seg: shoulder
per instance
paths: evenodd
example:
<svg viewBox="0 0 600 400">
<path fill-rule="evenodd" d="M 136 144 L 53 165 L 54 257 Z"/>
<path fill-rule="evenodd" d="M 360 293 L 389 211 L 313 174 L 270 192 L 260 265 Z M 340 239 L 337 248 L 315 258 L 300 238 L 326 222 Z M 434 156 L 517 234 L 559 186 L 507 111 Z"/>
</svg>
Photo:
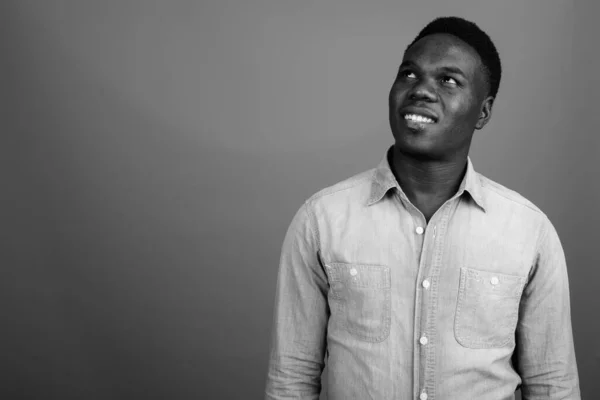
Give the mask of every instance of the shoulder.
<svg viewBox="0 0 600 400">
<path fill-rule="evenodd" d="M 535 232 L 538 237 L 545 232 L 556 230 L 546 213 L 530 200 L 520 193 L 505 186 L 481 174 L 477 173 L 483 191 L 485 195 L 486 203 L 489 213 L 495 218 L 499 220 L 503 220 L 505 224 L 512 224 L 532 233 Z"/>
<path fill-rule="evenodd" d="M 325 200 L 325 201 L 329 198 L 339 196 L 343 196 L 346 194 L 350 194 L 357 191 L 364 190 L 365 187 L 369 189 L 375 172 L 374 168 L 362 172 L 319 190 L 306 200 L 307 203 L 312 203 Z"/>
<path fill-rule="evenodd" d="M 305 200 L 304 205 L 309 213 L 317 215 L 332 214 L 342 213 L 350 209 L 364 207 L 371 193 L 376 167 L 368 170 L 361 172 L 323 188 L 318 191 Z"/>
<path fill-rule="evenodd" d="M 520 193 L 505 186 L 479 173 L 477 173 L 482 188 L 485 194 L 487 201 L 491 203 L 492 207 L 496 203 L 504 205 L 509 205 L 515 208 L 520 208 L 524 211 L 541 217 L 545 217 L 544 212 L 535 204 Z"/>
</svg>

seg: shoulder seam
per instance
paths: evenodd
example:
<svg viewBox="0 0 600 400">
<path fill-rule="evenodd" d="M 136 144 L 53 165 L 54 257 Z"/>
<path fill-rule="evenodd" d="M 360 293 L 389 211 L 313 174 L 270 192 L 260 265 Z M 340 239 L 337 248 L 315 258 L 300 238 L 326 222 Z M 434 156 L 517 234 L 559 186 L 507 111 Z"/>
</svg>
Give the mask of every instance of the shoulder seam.
<svg viewBox="0 0 600 400">
<path fill-rule="evenodd" d="M 310 196 L 305 202 L 307 203 L 311 203 L 316 200 L 323 197 L 328 196 L 341 191 L 353 188 L 367 179 L 372 177 L 375 170 L 373 167 L 372 169 L 362 172 L 335 184 L 328 187 L 322 189 Z M 334 190 L 332 189 L 336 186 L 343 183 L 343 182 L 353 180 L 351 179 L 356 178 L 352 183 L 348 182 L 341 187 Z"/>
<path fill-rule="evenodd" d="M 479 173 L 478 172 L 479 179 L 481 183 L 484 187 L 494 191 L 495 193 L 512 202 L 528 208 L 536 212 L 545 216 L 546 214 L 540 209 L 528 200 L 521 195 L 507 188 L 506 189 L 515 193 L 522 197 L 525 201 L 519 201 L 519 198 L 510 197 L 501 191 L 497 186 L 499 184 Z"/>
</svg>

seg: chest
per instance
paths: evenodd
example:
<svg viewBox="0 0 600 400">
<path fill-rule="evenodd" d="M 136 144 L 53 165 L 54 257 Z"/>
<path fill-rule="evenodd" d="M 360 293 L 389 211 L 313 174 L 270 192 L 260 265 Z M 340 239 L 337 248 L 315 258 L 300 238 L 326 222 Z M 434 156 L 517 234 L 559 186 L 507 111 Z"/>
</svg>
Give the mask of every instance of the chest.
<svg viewBox="0 0 600 400">
<path fill-rule="evenodd" d="M 500 218 L 486 214 L 472 207 L 459 204 L 458 206 L 441 209 L 428 222 L 401 207 L 386 209 L 381 207 L 363 215 L 355 215 L 325 228 L 321 237 L 322 241 L 321 256 L 327 262 L 386 266 L 408 277 L 416 276 L 419 270 L 432 265 L 443 270 L 458 272 L 463 267 L 526 276 L 535 260 L 536 235 L 532 228 L 523 224 L 519 219 L 508 216 Z"/>
</svg>

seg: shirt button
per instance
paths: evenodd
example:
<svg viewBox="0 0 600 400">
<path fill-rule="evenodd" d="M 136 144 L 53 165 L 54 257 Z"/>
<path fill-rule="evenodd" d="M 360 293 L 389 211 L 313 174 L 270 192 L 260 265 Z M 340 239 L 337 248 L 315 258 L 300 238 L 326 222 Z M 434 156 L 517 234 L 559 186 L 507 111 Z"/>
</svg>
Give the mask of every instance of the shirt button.
<svg viewBox="0 0 600 400">
<path fill-rule="evenodd" d="M 420 399 L 421 400 L 427 400 L 428 396 L 427 393 L 423 392 L 422 392 L 419 397 Z"/>
<path fill-rule="evenodd" d="M 353 276 L 356 276 L 358 272 L 357 271 L 355 268 L 353 268 L 350 270 L 350 274 Z"/>
<path fill-rule="evenodd" d="M 423 227 L 420 226 L 416 228 L 416 233 L 420 235 L 423 234 L 424 230 Z"/>
<path fill-rule="evenodd" d="M 426 345 L 428 342 L 428 341 L 427 337 L 424 336 L 420 338 L 420 342 L 422 345 Z"/>
<path fill-rule="evenodd" d="M 422 283 L 423 288 L 428 289 L 430 287 L 430 283 L 426 278 Z"/>
<path fill-rule="evenodd" d="M 499 281 L 498 277 L 494 276 L 495 277 L 492 277 L 490 282 L 491 282 L 492 285 L 496 285 L 500 282 Z"/>
</svg>

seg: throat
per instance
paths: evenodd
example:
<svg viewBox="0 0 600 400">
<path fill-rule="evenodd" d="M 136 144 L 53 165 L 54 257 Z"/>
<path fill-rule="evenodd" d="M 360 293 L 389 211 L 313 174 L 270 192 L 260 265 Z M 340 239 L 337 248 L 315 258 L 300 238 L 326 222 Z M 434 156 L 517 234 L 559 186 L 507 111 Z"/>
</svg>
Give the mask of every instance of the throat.
<svg viewBox="0 0 600 400">
<path fill-rule="evenodd" d="M 465 175 L 467 166 L 467 156 L 458 160 L 436 161 L 415 160 L 395 152 L 390 152 L 390 164 L 397 181 L 412 204 L 420 210 L 428 221 L 439 208 L 449 199 L 456 194 Z"/>
<path fill-rule="evenodd" d="M 440 197 L 429 195 L 413 195 L 411 196 L 407 194 L 407 196 L 412 204 L 422 213 L 426 220 L 427 223 L 435 213 L 452 195 Z"/>
</svg>

